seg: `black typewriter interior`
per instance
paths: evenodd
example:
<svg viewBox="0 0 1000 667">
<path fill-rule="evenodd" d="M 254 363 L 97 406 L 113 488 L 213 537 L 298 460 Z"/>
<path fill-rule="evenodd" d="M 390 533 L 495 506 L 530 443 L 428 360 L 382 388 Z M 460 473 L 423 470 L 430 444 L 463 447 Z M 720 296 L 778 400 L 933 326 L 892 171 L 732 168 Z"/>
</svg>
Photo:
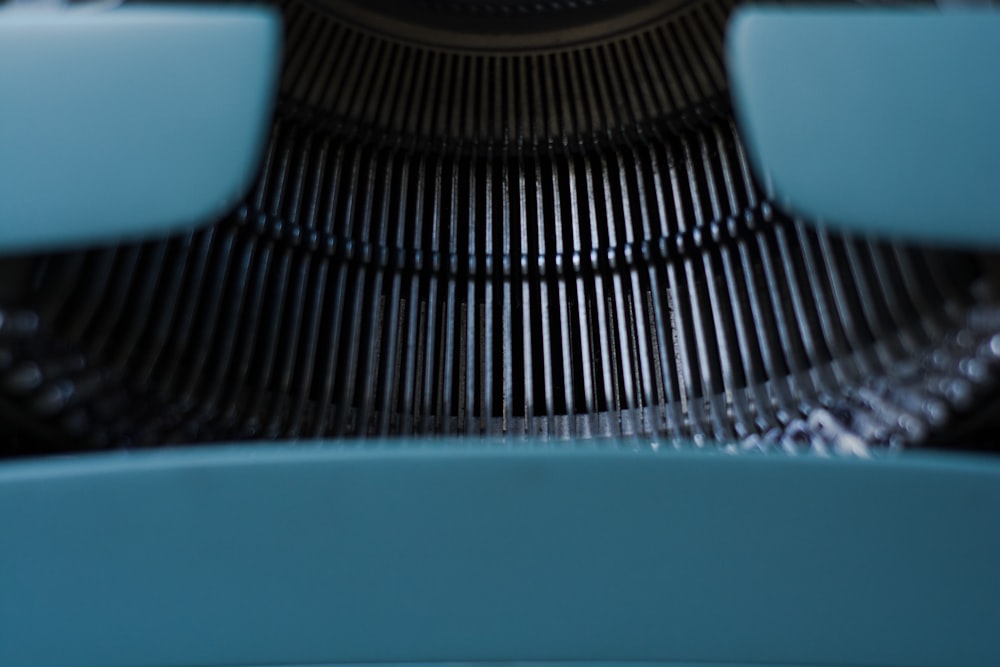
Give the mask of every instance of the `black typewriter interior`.
<svg viewBox="0 0 1000 667">
<path fill-rule="evenodd" d="M 978 254 L 841 236 L 783 215 L 751 175 L 730 107 L 722 49 L 731 0 L 277 0 L 286 30 L 283 71 L 270 140 L 254 187 L 234 212 L 192 234 L 140 243 L 2 260 L 0 274 L 0 457 L 241 440 L 438 436 L 573 439 L 629 438 L 647 442 L 795 451 L 923 446 L 991 447 L 1000 355 L 1000 316 L 991 259 Z"/>
</svg>

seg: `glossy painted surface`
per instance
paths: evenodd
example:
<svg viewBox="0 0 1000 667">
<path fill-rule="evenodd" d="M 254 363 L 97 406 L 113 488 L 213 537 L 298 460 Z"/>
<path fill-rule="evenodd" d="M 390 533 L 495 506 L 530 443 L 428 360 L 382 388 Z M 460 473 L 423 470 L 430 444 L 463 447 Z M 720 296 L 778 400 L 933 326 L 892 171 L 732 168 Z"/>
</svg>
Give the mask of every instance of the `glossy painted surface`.
<svg viewBox="0 0 1000 667">
<path fill-rule="evenodd" d="M 964 10 L 788 7 L 747 7 L 737 10 L 728 29 L 727 57 L 734 101 L 742 130 L 760 176 L 769 182 L 783 206 L 810 219 L 858 233 L 970 247 L 997 247 L 1000 237 L 1000 10 Z"/>
<path fill-rule="evenodd" d="M 982 666 L 1000 664 L 1000 576 L 1000 458 L 910 456 L 868 461 L 598 448 L 494 445 L 330 445 L 242 446 L 4 463 L 0 476 L 0 665 L 250 665 L 377 662 L 567 661 L 813 665 Z"/>
<path fill-rule="evenodd" d="M 0 254 L 142 238 L 173 232 L 209 221 L 237 202 L 254 175 L 269 122 L 280 55 L 280 23 L 275 12 L 263 8 L 194 6 L 126 7 L 111 10 L 6 8 L 0 11 Z"/>
</svg>

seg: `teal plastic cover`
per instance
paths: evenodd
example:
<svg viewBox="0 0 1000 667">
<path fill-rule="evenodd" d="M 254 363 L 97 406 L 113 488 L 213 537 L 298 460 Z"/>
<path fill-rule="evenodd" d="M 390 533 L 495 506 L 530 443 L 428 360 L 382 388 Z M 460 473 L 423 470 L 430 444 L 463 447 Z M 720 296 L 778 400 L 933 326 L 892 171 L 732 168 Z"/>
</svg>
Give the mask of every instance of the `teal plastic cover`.
<svg viewBox="0 0 1000 667">
<path fill-rule="evenodd" d="M 333 444 L 229 447 L 87 456 L 0 464 L 0 665 L 212 666 L 500 661 L 828 666 L 994 667 L 1000 663 L 1000 458 L 913 454 L 873 460 L 712 453 L 558 445 Z"/>
<path fill-rule="evenodd" d="M 785 208 L 808 219 L 858 233 L 973 247 L 1000 246 L 1000 11 L 990 9 L 941 11 L 931 8 L 751 7 L 737 9 L 729 26 L 727 55 L 733 98 L 740 124 L 756 168 Z"/>
<path fill-rule="evenodd" d="M 236 203 L 253 178 L 269 124 L 280 57 L 280 22 L 275 11 L 263 7 L 157 6 L 104 10 L 34 7 L 0 6 L 0 253 L 27 252 L 167 234 L 208 221 Z"/>
</svg>

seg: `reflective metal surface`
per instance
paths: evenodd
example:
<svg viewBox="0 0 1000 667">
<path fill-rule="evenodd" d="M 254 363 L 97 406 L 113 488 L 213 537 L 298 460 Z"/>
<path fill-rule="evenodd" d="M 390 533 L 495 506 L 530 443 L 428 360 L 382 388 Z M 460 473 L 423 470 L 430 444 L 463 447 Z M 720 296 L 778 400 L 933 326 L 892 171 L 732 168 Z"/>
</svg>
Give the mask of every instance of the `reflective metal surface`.
<svg viewBox="0 0 1000 667">
<path fill-rule="evenodd" d="M 282 1 L 287 46 L 275 122 L 256 186 L 236 210 L 205 231 L 161 241 L 28 259 L 6 310 L 35 314 L 35 333 L 5 337 L 1 403 L 32 439 L 6 448 L 7 455 L 220 440 L 423 434 L 554 438 L 625 436 L 792 451 L 855 451 L 939 441 L 996 393 L 995 303 L 976 255 L 841 236 L 785 216 L 768 200 L 750 174 L 745 148 L 731 118 L 722 50 L 729 0 L 657 5 L 659 19 L 541 50 L 435 46 L 348 20 L 330 3 Z"/>
</svg>

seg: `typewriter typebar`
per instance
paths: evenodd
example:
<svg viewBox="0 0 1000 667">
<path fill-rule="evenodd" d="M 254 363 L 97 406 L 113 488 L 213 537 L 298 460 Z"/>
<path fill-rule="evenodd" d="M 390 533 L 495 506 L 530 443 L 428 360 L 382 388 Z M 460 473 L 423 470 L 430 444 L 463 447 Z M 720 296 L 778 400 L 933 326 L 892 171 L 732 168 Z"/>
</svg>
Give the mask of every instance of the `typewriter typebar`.
<svg viewBox="0 0 1000 667">
<path fill-rule="evenodd" d="M 997 391 L 1000 321 L 990 260 L 982 253 L 844 234 L 786 214 L 755 178 L 732 110 L 723 51 L 731 0 L 576 2 L 279 0 L 285 45 L 274 119 L 256 180 L 243 200 L 199 230 L 149 240 L 7 255 L 0 262 L 0 418 L 8 435 L 0 440 L 2 456 L 239 440 L 419 436 L 579 438 L 635 437 L 657 442 L 796 451 L 861 451 L 923 445 L 976 446 Z"/>
</svg>

